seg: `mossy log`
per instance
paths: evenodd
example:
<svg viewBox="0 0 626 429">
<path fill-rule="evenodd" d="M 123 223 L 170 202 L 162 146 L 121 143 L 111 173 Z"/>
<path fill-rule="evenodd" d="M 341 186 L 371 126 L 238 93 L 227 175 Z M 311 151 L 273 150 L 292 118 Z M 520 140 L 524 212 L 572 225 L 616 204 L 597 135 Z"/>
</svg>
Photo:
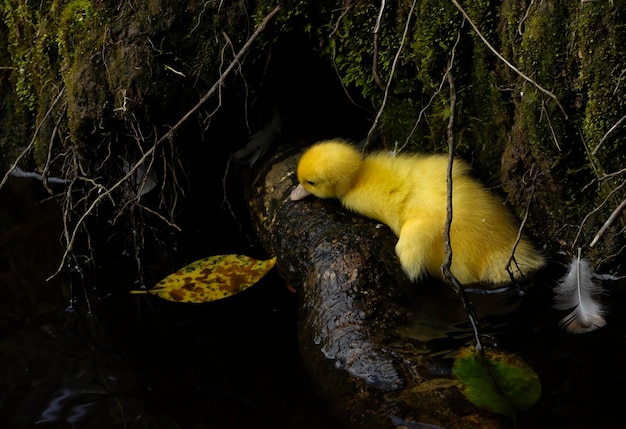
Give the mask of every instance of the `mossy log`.
<svg viewBox="0 0 626 429">
<path fill-rule="evenodd" d="M 299 306 L 298 336 L 303 361 L 314 381 L 330 403 L 336 406 L 355 428 L 420 427 L 419 423 L 451 428 L 478 427 L 504 427 L 501 422 L 475 408 L 462 397 L 450 378 L 441 378 L 431 370 L 435 362 L 416 345 L 401 335 L 402 327 L 411 315 L 416 286 L 409 283 L 402 271 L 394 253 L 395 238 L 390 228 L 346 211 L 338 202 L 312 198 L 294 202 L 289 200 L 289 193 L 297 183 L 295 172 L 299 151 L 295 149 L 283 149 L 266 162 L 250 179 L 247 192 L 251 213 L 259 239 L 269 254 L 278 256 L 278 268 L 284 279 L 299 292 Z"/>
</svg>

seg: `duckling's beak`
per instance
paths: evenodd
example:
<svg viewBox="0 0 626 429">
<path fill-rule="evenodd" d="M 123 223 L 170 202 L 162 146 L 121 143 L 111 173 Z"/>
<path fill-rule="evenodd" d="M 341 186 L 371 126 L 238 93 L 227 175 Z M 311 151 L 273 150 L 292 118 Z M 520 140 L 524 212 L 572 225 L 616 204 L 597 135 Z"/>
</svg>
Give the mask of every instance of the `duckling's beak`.
<svg viewBox="0 0 626 429">
<path fill-rule="evenodd" d="M 304 198 L 311 194 L 312 193 L 308 191 L 302 186 L 304 185 L 300 184 L 295 188 L 294 188 L 290 195 L 290 198 L 292 201 L 296 201 Z"/>
</svg>

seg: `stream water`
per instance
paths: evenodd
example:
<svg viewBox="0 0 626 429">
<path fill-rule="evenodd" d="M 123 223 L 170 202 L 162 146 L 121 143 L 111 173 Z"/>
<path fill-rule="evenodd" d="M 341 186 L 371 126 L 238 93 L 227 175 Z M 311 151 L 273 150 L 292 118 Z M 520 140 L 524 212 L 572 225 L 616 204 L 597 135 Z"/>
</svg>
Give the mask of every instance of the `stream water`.
<svg viewBox="0 0 626 429">
<path fill-rule="evenodd" d="M 45 281 L 55 271 L 62 255 L 60 212 L 36 180 L 11 180 L 0 194 L 0 422 L 4 428 L 253 428 L 330 429 L 343 427 L 316 392 L 301 363 L 296 340 L 297 298 L 274 273 L 246 292 L 226 300 L 200 305 L 172 303 L 153 297 L 127 294 L 134 280 L 119 261 L 120 254 L 109 254 L 105 265 L 95 270 L 95 282 L 81 282 L 80 276 L 60 275 Z M 537 372 L 542 383 L 543 396 L 531 411 L 520 417 L 519 428 L 621 428 L 626 418 L 626 395 L 622 394 L 626 379 L 626 298 L 623 281 L 613 283 L 605 298 L 609 308 L 606 327 L 587 335 L 568 335 L 558 328 L 559 313 L 551 309 L 550 288 L 544 285 L 529 292 L 521 309 L 515 309 L 516 323 L 497 335 L 500 346 L 521 355 Z M 444 341 L 459 325 L 427 317 L 430 304 L 410 323 L 422 328 L 418 341 Z"/>
<path fill-rule="evenodd" d="M 330 409 L 318 396 L 300 362 L 296 339 L 296 317 L 297 297 L 274 275 L 240 295 L 220 302 L 201 304 L 170 303 L 155 297 L 126 293 L 133 281 L 127 274 L 119 254 L 110 254 L 92 282 L 82 283 L 80 279 L 62 274 L 46 281 L 55 272 L 62 253 L 60 212 L 37 181 L 12 179 L 0 194 L 0 427 L 15 429 L 38 427 L 63 428 L 322 428 L 340 428 Z"/>
</svg>

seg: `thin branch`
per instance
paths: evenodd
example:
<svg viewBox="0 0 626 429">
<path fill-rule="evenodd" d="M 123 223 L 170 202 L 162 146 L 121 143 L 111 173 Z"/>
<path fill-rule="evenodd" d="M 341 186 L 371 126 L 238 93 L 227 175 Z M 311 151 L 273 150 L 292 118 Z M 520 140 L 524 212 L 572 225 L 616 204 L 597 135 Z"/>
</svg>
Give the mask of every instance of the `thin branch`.
<svg viewBox="0 0 626 429">
<path fill-rule="evenodd" d="M 532 180 L 532 184 L 530 193 L 525 210 L 524 216 L 518 229 L 518 233 L 510 254 L 509 258 L 506 265 L 506 270 L 509 275 L 511 279 L 512 283 L 517 284 L 516 278 L 511 270 L 511 264 L 515 262 L 516 267 L 519 272 L 522 273 L 520 268 L 515 260 L 515 251 L 521 240 L 522 236 L 522 232 L 529 215 L 530 208 L 533 198 L 536 187 L 535 182 L 539 174 L 539 171 L 537 171 L 534 176 Z"/>
<path fill-rule="evenodd" d="M 426 105 L 421 109 L 415 122 L 403 145 L 397 151 L 401 151 L 408 145 L 411 138 L 415 132 L 420 122 L 422 117 L 426 117 L 425 113 L 432 104 L 436 96 L 440 94 L 448 78 L 447 75 L 447 70 L 443 75 L 438 88 L 431 96 L 429 100 Z M 452 59 L 454 59 L 455 52 L 461 37 L 461 33 L 460 29 L 462 29 L 465 21 L 463 21 L 459 30 L 457 34 L 457 37 L 451 51 L 452 53 Z"/>
<path fill-rule="evenodd" d="M 600 229 L 590 244 L 590 248 L 593 248 L 597 242 L 602 236 L 619 215 L 626 207 L 626 198 L 621 203 L 611 214 L 607 220 Z"/>
<path fill-rule="evenodd" d="M 280 10 L 281 6 L 277 5 L 265 18 L 246 42 L 226 69 L 207 93 L 200 100 L 194 107 L 190 110 L 171 128 L 169 132 L 159 139 L 158 144 L 172 137 L 175 131 L 190 117 L 214 94 L 216 90 L 222 86 L 226 78 L 239 63 L 254 41 L 265 28 L 271 20 Z"/>
<path fill-rule="evenodd" d="M 403 150 L 409 143 L 422 119 L 422 118 L 426 117 L 425 112 L 429 109 L 437 95 L 440 94 L 442 86 L 446 79 L 444 75 L 438 90 L 432 94 L 429 100 L 426 104 L 420 111 L 416 120 L 415 121 L 411 130 L 407 136 L 402 146 L 398 150 L 399 152 Z"/>
<path fill-rule="evenodd" d="M 623 188 L 626 184 L 626 180 L 619 185 L 615 188 L 610 191 L 610 192 L 601 203 L 584 217 L 582 221 L 578 227 L 578 231 L 572 244 L 572 248 L 575 248 L 578 240 L 582 232 L 583 227 L 587 220 L 594 214 L 598 211 L 607 203 L 614 193 Z"/>
<path fill-rule="evenodd" d="M 476 33 L 483 42 L 492 52 L 495 55 L 512 70 L 534 86 L 539 90 L 553 99 L 563 112 L 565 119 L 569 118 L 563 107 L 556 96 L 551 92 L 541 86 L 532 79 L 518 69 L 498 52 L 489 42 L 484 36 L 466 12 L 456 0 L 451 0 L 464 17 L 470 24 Z"/>
<path fill-rule="evenodd" d="M 534 0 L 531 0 L 529 4 L 523 17 L 518 24 L 518 34 L 523 37 L 523 33 L 522 29 L 523 25 L 529 14 L 534 2 Z"/>
<path fill-rule="evenodd" d="M 609 135 L 610 134 L 625 121 L 626 121 L 626 115 L 620 119 L 607 131 L 598 144 L 596 148 L 592 151 L 592 155 L 594 155 L 595 156 L 597 152 L 602 145 L 607 139 Z"/>
<path fill-rule="evenodd" d="M 626 67 L 620 74 L 617 79 L 617 83 L 613 92 L 613 95 L 616 95 L 620 85 L 623 77 L 626 72 Z"/>
<path fill-rule="evenodd" d="M 53 191 L 49 186 L 49 182 L 51 178 L 49 178 L 49 174 L 50 166 L 52 162 L 52 158 L 53 152 L 52 150 L 56 134 L 57 134 L 59 125 L 64 115 L 59 115 L 59 116 L 51 134 L 48 149 L 46 160 L 45 164 L 42 171 L 42 178 L 43 184 L 45 188 L 50 195 L 54 195 Z M 61 178 L 61 180 L 65 183 L 64 179 Z"/>
<path fill-rule="evenodd" d="M 148 207 L 137 202 L 136 205 L 137 206 L 146 211 L 152 214 L 160 219 L 169 226 L 174 229 L 180 232 L 182 229 L 175 224 L 171 222 L 166 218 L 162 215 L 156 211 L 151 209 Z"/>
<path fill-rule="evenodd" d="M 603 175 L 597 178 L 592 179 L 592 180 L 581 189 L 581 192 L 585 191 L 588 188 L 597 182 L 601 182 L 623 174 L 626 173 L 626 168 L 613 172 L 609 173 L 603 173 Z M 595 167 L 592 162 L 592 165 L 595 169 Z"/>
<path fill-rule="evenodd" d="M 66 247 L 57 271 L 47 279 L 49 280 L 56 276 L 62 269 L 69 255 L 73 248 L 78 232 L 85 220 L 96 208 L 103 199 L 109 197 L 113 191 L 119 187 L 135 174 L 136 170 L 151 156 L 160 144 L 173 138 L 175 132 L 179 128 L 195 113 L 199 110 L 206 101 L 211 98 L 216 91 L 221 87 L 234 68 L 238 65 L 243 57 L 250 48 L 252 44 L 271 20 L 280 10 L 281 6 L 277 5 L 264 19 L 254 32 L 249 38 L 225 70 L 214 84 L 195 106 L 186 113 L 170 130 L 157 140 L 129 170 L 122 178 L 105 191 L 100 193 L 78 220 L 71 233 L 67 235 Z"/>
<path fill-rule="evenodd" d="M 453 182 L 452 175 L 454 159 L 454 137 L 453 128 L 455 116 L 456 92 L 454 88 L 454 80 L 449 67 L 446 74 L 450 87 L 450 110 L 447 128 L 448 157 L 447 178 L 447 209 L 444 232 L 444 242 L 445 258 L 442 267 L 444 278 L 458 291 L 462 288 L 455 277 L 451 272 L 452 257 L 453 255 L 450 237 L 451 224 L 453 219 L 453 200 L 452 196 L 453 190 Z"/>
<path fill-rule="evenodd" d="M 377 128 L 378 124 L 386 105 L 391 85 L 400 56 L 407 38 L 411 20 L 416 6 L 417 0 L 413 0 L 413 2 L 406 21 L 400 45 L 395 55 L 385 89 L 383 99 L 380 108 L 368 133 L 368 134 L 365 146 L 370 142 L 373 135 Z"/>
<path fill-rule="evenodd" d="M 598 181 L 606 180 L 613 177 L 618 176 L 622 174 L 626 173 L 626 168 L 623 168 L 623 169 L 610 173 L 604 173 L 602 177 L 598 178 Z"/>
<path fill-rule="evenodd" d="M 332 49 L 331 62 L 332 60 L 333 69 L 338 77 L 338 81 L 343 89 L 345 95 L 350 102 L 352 104 L 359 109 L 362 110 L 368 114 L 372 114 L 372 112 L 367 108 L 357 103 L 353 98 L 345 84 L 338 66 L 336 60 L 336 44 L 331 43 Z M 342 21 L 352 9 L 352 5 L 349 1 L 345 6 L 339 17 L 338 17 L 332 30 L 328 36 L 328 40 L 332 40 L 335 34 L 339 32 L 339 28 Z"/>
<path fill-rule="evenodd" d="M 352 97 L 342 78 L 341 72 L 339 70 L 338 66 L 336 62 L 336 48 L 337 47 L 333 46 L 332 51 L 332 55 L 331 62 L 332 60 L 333 69 L 338 77 L 338 81 L 342 88 L 346 97 L 350 102 L 353 105 L 357 108 L 365 112 L 369 115 L 374 114 L 369 109 L 361 105 L 356 101 Z"/>
<path fill-rule="evenodd" d="M 452 174 L 454 158 L 454 126 L 456 102 L 456 93 L 453 76 L 451 72 L 454 56 L 454 51 L 446 72 L 450 90 L 450 111 L 447 129 L 448 152 L 449 156 L 448 160 L 447 177 L 447 206 L 446 219 L 444 229 L 444 242 L 445 258 L 441 268 L 443 276 L 447 283 L 451 285 L 460 298 L 472 327 L 476 342 L 475 348 L 479 351 L 483 351 L 481 336 L 475 311 L 468 297 L 466 292 L 461 284 L 451 271 L 452 257 L 453 256 L 450 235 L 451 226 L 453 218 L 453 206 L 452 201 L 453 183 Z"/>
<path fill-rule="evenodd" d="M 599 260 L 597 264 L 598 266 L 602 266 L 605 262 L 613 260 L 619 255 L 623 254 L 623 253 L 626 249 L 626 245 L 624 245 L 614 253 L 603 258 Z M 617 233 L 622 235 L 625 231 L 623 228 L 622 230 Z"/>
<path fill-rule="evenodd" d="M 36 128 L 30 142 L 26 148 L 18 155 L 0 182 L 0 189 L 2 188 L 8 179 L 11 174 L 23 157 L 31 151 L 35 144 L 37 135 L 43 124 L 47 119 L 50 115 L 56 103 L 60 100 L 62 96 L 65 92 L 65 86 L 59 92 L 42 119 Z"/>
<path fill-rule="evenodd" d="M 554 129 L 551 123 L 547 109 L 545 107 L 545 103 L 542 99 L 542 107 L 541 105 L 542 110 L 545 114 L 546 119 L 549 127 L 556 146 L 559 152 L 561 152 L 561 149 Z"/>
<path fill-rule="evenodd" d="M 332 31 L 330 33 L 328 37 L 330 40 L 339 30 L 339 26 L 343 18 L 349 13 L 352 8 L 352 5 L 353 4 L 349 3 L 345 5 L 344 9 L 336 21 Z"/>
<path fill-rule="evenodd" d="M 382 90 L 387 90 L 381 79 L 378 70 L 378 43 L 381 23 L 386 3 L 386 0 L 381 0 L 381 3 L 374 30 L 373 49 L 374 50 L 373 54 L 372 73 L 374 80 L 378 87 Z"/>
<path fill-rule="evenodd" d="M 601 163 L 593 155 L 590 150 L 589 146 L 585 139 L 584 134 L 579 127 L 579 133 L 585 152 L 587 156 L 587 159 L 595 174 L 597 179 L 598 178 L 602 177 L 604 174 L 602 166 L 596 164 Z"/>
</svg>

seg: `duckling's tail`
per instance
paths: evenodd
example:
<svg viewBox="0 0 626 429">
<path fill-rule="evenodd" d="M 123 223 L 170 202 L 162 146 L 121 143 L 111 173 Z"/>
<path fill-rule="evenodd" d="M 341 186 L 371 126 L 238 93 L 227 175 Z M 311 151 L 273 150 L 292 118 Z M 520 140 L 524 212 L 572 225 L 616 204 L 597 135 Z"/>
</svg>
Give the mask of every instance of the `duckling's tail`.
<svg viewBox="0 0 626 429">
<path fill-rule="evenodd" d="M 511 283 L 512 280 L 518 281 L 526 278 L 536 271 L 545 266 L 546 262 L 545 257 L 529 242 L 523 238 L 517 245 L 513 258 L 511 258 L 510 253 L 501 253 L 496 261 L 486 266 L 483 275 L 484 281 L 496 284 L 500 284 Z"/>
</svg>

